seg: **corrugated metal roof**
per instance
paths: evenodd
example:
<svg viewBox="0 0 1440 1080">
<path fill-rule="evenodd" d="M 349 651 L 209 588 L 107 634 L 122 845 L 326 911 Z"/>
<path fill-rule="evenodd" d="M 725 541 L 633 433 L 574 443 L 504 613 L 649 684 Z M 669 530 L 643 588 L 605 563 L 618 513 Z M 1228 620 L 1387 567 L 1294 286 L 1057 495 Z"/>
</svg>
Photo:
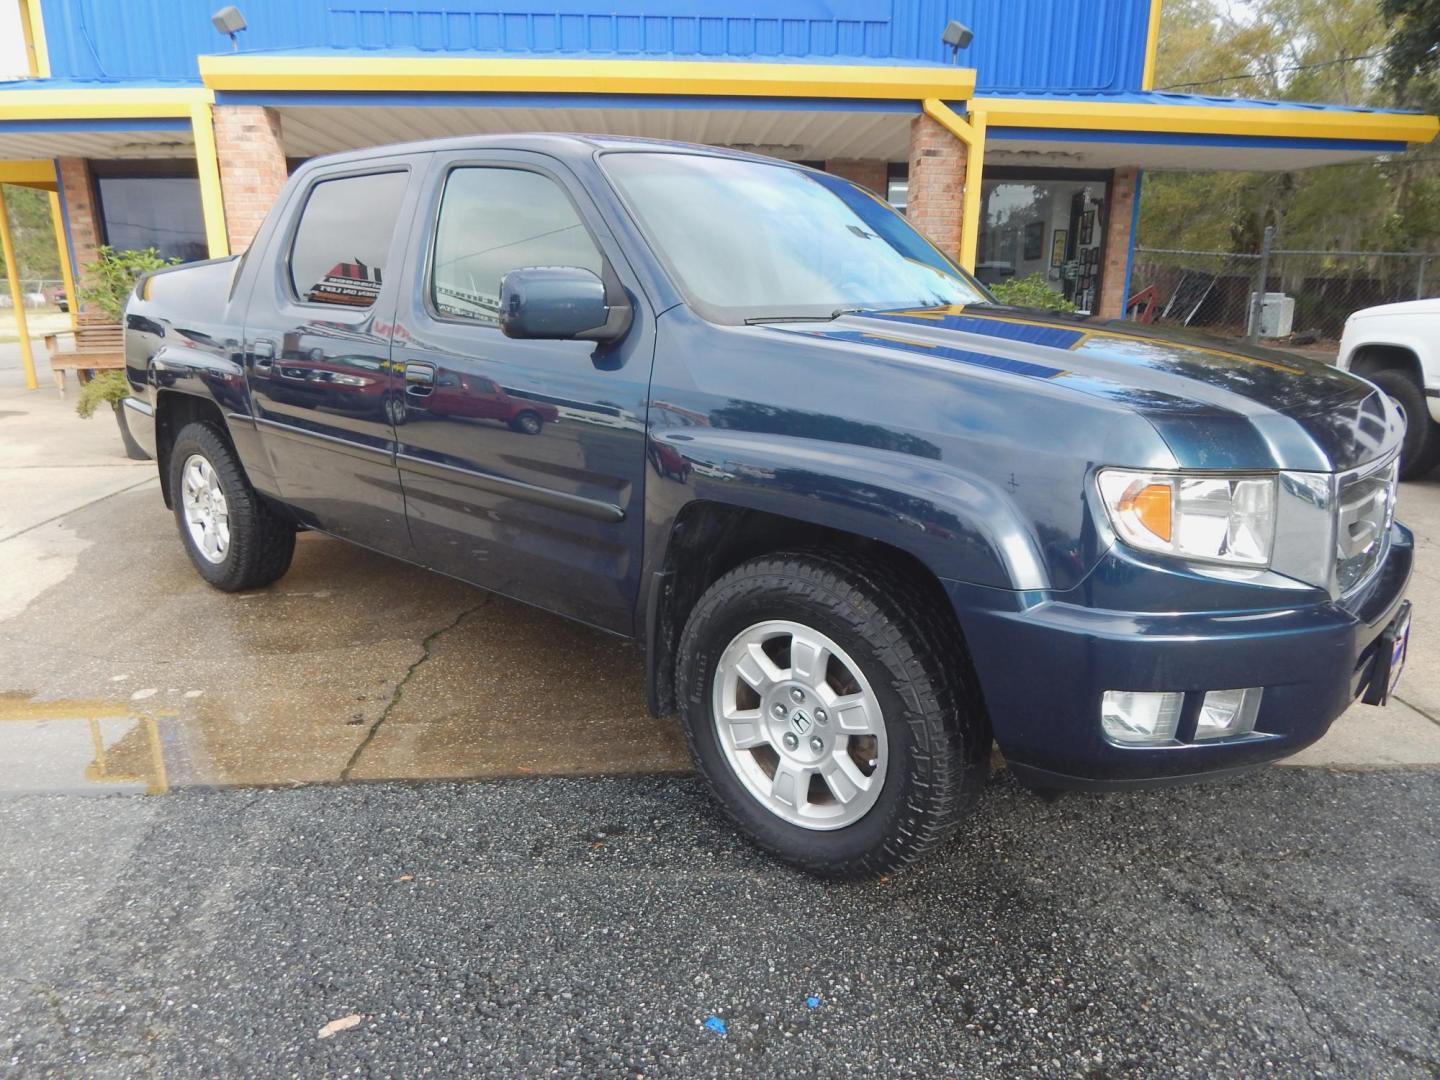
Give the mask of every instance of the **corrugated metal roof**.
<svg viewBox="0 0 1440 1080">
<path fill-rule="evenodd" d="M 387 52 L 634 56 L 702 59 L 872 61 L 909 64 L 949 62 L 940 36 L 948 20 L 956 18 L 974 29 L 975 41 L 961 56 L 963 64 L 978 69 L 981 91 L 998 92 L 1030 88 L 1120 90 L 1139 87 L 1150 0 L 803 0 L 771 0 L 762 11 L 739 4 L 729 11 L 710 0 L 422 0 L 248 0 L 241 6 L 250 26 L 240 37 L 247 49 L 332 47 Z M 41 0 L 51 67 L 56 76 L 90 78 L 194 78 L 197 54 L 220 51 L 225 45 L 208 21 L 217 0 Z"/>
<path fill-rule="evenodd" d="M 1009 92 L 988 92 L 993 96 L 1086 103 L 1136 104 L 1175 106 L 1211 106 L 1258 109 L 1296 109 L 1314 111 L 1338 111 L 1383 114 L 1415 115 L 1411 111 L 1359 105 L 1197 95 L 1163 91 L 1096 91 L 1033 90 Z"/>
</svg>

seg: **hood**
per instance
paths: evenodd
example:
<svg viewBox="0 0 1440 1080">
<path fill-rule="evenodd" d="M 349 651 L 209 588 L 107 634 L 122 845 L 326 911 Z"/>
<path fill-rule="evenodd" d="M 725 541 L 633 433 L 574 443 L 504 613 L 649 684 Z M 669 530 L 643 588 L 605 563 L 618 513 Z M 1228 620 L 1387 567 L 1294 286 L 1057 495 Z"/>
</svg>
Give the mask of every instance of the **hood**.
<svg viewBox="0 0 1440 1080">
<path fill-rule="evenodd" d="M 1375 306 L 1354 312 L 1348 319 L 1352 320 L 1383 316 L 1440 315 L 1440 298 L 1430 298 Z"/>
<path fill-rule="evenodd" d="M 824 323 L 770 323 L 770 331 L 858 344 L 956 364 L 956 368 L 1008 379 L 1039 380 L 1134 409 L 1156 428 L 1182 468 L 1346 470 L 1388 452 L 1399 440 L 1397 414 L 1374 385 L 1323 363 L 1273 350 L 1253 348 L 1186 331 L 1160 330 L 1129 322 L 1065 316 L 991 305 L 852 313 Z"/>
</svg>

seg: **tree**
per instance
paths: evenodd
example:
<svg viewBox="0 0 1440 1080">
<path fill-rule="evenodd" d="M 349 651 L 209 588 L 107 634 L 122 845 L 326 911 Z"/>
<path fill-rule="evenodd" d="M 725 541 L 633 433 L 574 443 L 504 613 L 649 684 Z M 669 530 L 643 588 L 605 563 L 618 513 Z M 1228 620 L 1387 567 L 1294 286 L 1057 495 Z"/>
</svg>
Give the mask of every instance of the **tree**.
<svg viewBox="0 0 1440 1080">
<path fill-rule="evenodd" d="M 60 276 L 59 259 L 51 220 L 49 198 L 46 192 L 6 184 L 4 194 L 21 279 L 28 281 L 39 279 L 57 280 Z M 8 291 L 3 264 L 0 264 L 0 281 Z"/>
<path fill-rule="evenodd" d="M 1431 112 L 1440 111 L 1440 0 L 1382 0 L 1383 17 L 1393 26 L 1385 50 L 1382 74 L 1383 83 L 1393 94 L 1398 104 Z"/>
<path fill-rule="evenodd" d="M 1375 106 L 1392 104 L 1397 85 L 1389 74 L 1393 63 L 1428 76 L 1431 89 L 1440 79 L 1440 0 L 1251 0 L 1238 19 L 1222 0 L 1169 0 L 1164 7 L 1157 65 L 1157 87 L 1190 93 Z M 1143 188 L 1138 242 L 1145 246 L 1256 252 L 1265 227 L 1274 224 L 1284 247 L 1317 249 L 1440 250 L 1440 180 L 1431 161 L 1436 152 L 1422 150 L 1385 159 L 1285 173 L 1153 173 Z M 1405 84 L 1412 97 L 1418 90 L 1413 79 Z M 1391 12 L 1404 14 L 1392 28 Z"/>
</svg>

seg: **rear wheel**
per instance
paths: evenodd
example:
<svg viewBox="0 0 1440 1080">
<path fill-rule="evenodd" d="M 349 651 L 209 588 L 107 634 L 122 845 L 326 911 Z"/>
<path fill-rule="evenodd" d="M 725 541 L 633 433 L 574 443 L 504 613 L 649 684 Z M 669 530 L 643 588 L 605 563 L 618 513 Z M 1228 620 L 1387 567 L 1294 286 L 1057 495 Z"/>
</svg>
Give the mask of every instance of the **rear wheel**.
<svg viewBox="0 0 1440 1080">
<path fill-rule="evenodd" d="M 1423 390 L 1411 376 L 1402 370 L 1390 369 L 1377 372 L 1368 377 L 1386 394 L 1402 413 L 1407 425 L 1401 451 L 1400 478 L 1406 480 L 1418 478 L 1429 472 L 1440 460 L 1440 432 L 1430 417 Z"/>
<path fill-rule="evenodd" d="M 767 556 L 745 564 L 720 578 L 697 603 L 683 634 L 677 683 L 687 741 L 699 770 L 728 814 L 757 844 L 796 866 L 824 876 L 844 878 L 882 874 L 913 862 L 946 838 L 983 785 L 989 734 L 982 707 L 966 681 L 967 665 L 952 621 L 907 578 L 824 554 L 798 553 Z"/>
<path fill-rule="evenodd" d="M 295 527 L 275 512 L 252 488 L 232 448 L 216 428 L 204 423 L 191 423 L 180 430 L 170 453 L 170 490 L 179 533 L 195 568 L 208 583 L 223 591 L 236 591 L 270 585 L 289 569 L 295 542 Z"/>
</svg>

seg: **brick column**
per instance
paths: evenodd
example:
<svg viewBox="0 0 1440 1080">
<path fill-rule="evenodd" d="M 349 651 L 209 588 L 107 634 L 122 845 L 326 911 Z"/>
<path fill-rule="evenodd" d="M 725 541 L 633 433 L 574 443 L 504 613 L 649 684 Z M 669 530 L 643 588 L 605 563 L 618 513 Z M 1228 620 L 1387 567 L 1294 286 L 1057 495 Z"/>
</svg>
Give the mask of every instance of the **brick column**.
<svg viewBox="0 0 1440 1080">
<path fill-rule="evenodd" d="M 247 249 L 288 177 L 279 117 L 273 109 L 261 106 L 217 106 L 213 110 L 213 122 L 230 250 L 238 254 Z"/>
<path fill-rule="evenodd" d="M 888 163 L 882 160 L 872 159 L 834 159 L 825 161 L 825 171 L 859 184 L 872 190 L 883 198 L 887 196 L 888 178 Z"/>
<path fill-rule="evenodd" d="M 1100 318 L 1124 318 L 1126 273 L 1133 239 L 1132 230 L 1135 203 L 1139 187 L 1139 170 L 1133 166 L 1115 170 L 1109 191 L 1100 294 L 1096 313 Z"/>
<path fill-rule="evenodd" d="M 59 159 L 59 180 L 69 234 L 70 248 L 75 267 L 78 288 L 94 285 L 93 277 L 84 270 L 85 265 L 96 261 L 101 243 L 100 227 L 97 217 L 97 205 L 88 162 L 85 158 L 63 157 Z M 79 312 L 83 309 L 76 295 L 69 298 L 73 311 Z"/>
<path fill-rule="evenodd" d="M 958 139 L 934 119 L 922 114 L 912 120 L 909 147 L 909 181 L 906 212 L 909 221 L 949 255 L 958 257 L 962 230 L 963 198 L 966 167 L 966 148 Z"/>
</svg>

